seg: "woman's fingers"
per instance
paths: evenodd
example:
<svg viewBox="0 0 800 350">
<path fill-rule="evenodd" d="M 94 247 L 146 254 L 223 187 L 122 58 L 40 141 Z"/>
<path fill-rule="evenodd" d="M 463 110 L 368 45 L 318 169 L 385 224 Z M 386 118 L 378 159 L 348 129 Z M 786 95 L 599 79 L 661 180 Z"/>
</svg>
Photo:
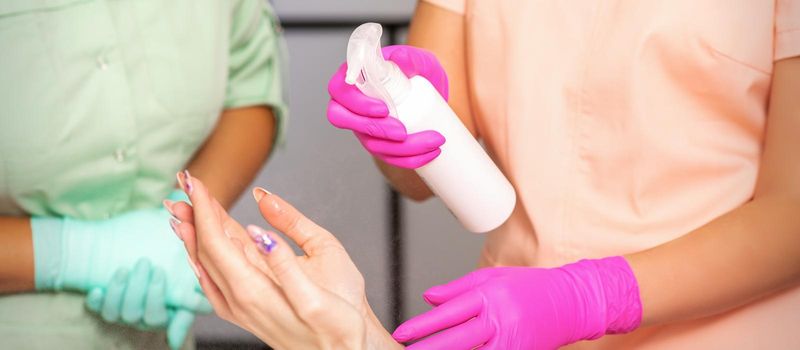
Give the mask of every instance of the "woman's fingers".
<svg viewBox="0 0 800 350">
<path fill-rule="evenodd" d="M 441 331 L 463 323 L 475 317 L 480 313 L 482 302 L 481 296 L 476 293 L 467 293 L 453 299 L 429 311 L 414 317 L 400 325 L 391 336 L 399 342 L 406 342 L 426 337 Z"/>
<path fill-rule="evenodd" d="M 250 244 L 244 245 L 245 256 L 249 263 L 256 267 L 260 271 L 271 279 L 273 282 L 277 284 L 277 280 L 269 267 L 259 251 L 258 248 Z M 297 257 L 300 258 L 305 258 L 303 257 Z"/>
<path fill-rule="evenodd" d="M 230 307 L 218 285 L 211 277 L 198 259 L 198 254 L 197 237 L 194 225 L 185 222 L 178 225 L 183 242 L 189 258 L 188 262 L 197 272 L 198 282 L 202 290 L 216 313 L 222 318 L 230 320 L 231 312 Z M 219 283 L 226 283 L 224 280 Z"/>
<path fill-rule="evenodd" d="M 427 350 L 450 349 L 460 349 L 467 350 L 474 349 L 486 343 L 492 336 L 492 329 L 488 327 L 481 319 L 474 318 L 462 324 L 446 330 L 415 343 L 407 347 L 408 350 Z"/>
<path fill-rule="evenodd" d="M 259 209 L 263 217 L 277 230 L 284 233 L 300 247 L 307 255 L 312 256 L 330 246 L 341 246 L 338 240 L 329 232 L 306 217 L 290 204 L 278 196 L 258 187 L 253 190 L 254 197 L 258 203 Z"/>
<path fill-rule="evenodd" d="M 225 234 L 222 224 L 205 186 L 202 182 L 184 171 L 178 174 L 182 186 L 191 200 L 194 211 L 194 230 L 197 243 L 197 255 L 202 265 L 221 288 L 222 292 L 227 295 L 225 280 L 241 281 L 246 279 L 251 268 L 244 257 L 242 252 L 235 248 Z M 183 233 L 184 222 L 180 226 Z"/>
<path fill-rule="evenodd" d="M 201 270 L 199 280 L 200 286 L 213 308 L 215 313 L 220 317 L 226 320 L 233 321 L 232 313 L 229 305 L 224 295 L 214 281 L 210 278 L 208 274 Z"/>
<path fill-rule="evenodd" d="M 300 318 L 313 323 L 313 319 L 322 313 L 323 307 L 323 294 L 317 285 L 312 282 L 304 272 L 296 260 L 296 256 L 287 242 L 283 240 L 274 233 L 270 233 L 255 225 L 249 225 L 246 230 L 263 255 L 266 262 L 273 272 L 290 304 Z"/>
<path fill-rule="evenodd" d="M 175 202 L 168 200 L 164 200 L 163 204 L 165 208 L 169 213 L 181 222 L 192 223 L 194 222 L 194 217 L 192 205 L 188 203 L 183 201 L 179 201 Z"/>
<path fill-rule="evenodd" d="M 206 303 L 206 299 L 210 306 L 218 313 L 229 308 L 226 302 L 225 303 L 219 288 L 214 281 L 211 281 L 209 275 L 204 267 L 201 263 L 198 257 L 198 252 L 197 237 L 194 225 L 186 223 L 181 223 L 176 227 L 180 232 L 186 250 L 188 255 L 188 263 L 195 272 L 200 289 L 205 293 L 205 297 L 199 295 L 194 299 L 199 303 Z M 208 285 L 204 285 L 204 277 L 206 280 L 206 284 L 212 284 L 214 288 L 210 289 Z M 220 283 L 226 283 L 224 280 Z M 211 293 L 216 292 L 216 294 Z"/>
<path fill-rule="evenodd" d="M 221 317 L 231 320 L 234 315 L 232 314 L 233 306 L 241 301 L 237 298 L 248 285 L 253 285 L 259 282 L 264 282 L 260 297 L 277 299 L 281 297 L 272 281 L 251 265 L 247 261 L 242 250 L 236 247 L 225 233 L 220 221 L 217 208 L 203 183 L 187 173 L 178 173 L 182 186 L 190 197 L 194 211 L 194 226 L 183 222 L 180 226 L 181 230 L 186 232 L 185 242 L 188 251 L 196 251 L 195 258 L 200 262 L 197 266 L 200 285 L 216 311 Z M 190 240 L 194 236 L 194 243 Z"/>
</svg>

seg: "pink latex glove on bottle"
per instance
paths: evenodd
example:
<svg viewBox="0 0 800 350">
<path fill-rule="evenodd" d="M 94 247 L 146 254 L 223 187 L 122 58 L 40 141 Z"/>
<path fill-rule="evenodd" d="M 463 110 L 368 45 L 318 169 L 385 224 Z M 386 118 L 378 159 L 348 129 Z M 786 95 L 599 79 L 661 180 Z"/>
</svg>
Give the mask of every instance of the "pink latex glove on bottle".
<svg viewBox="0 0 800 350">
<path fill-rule="evenodd" d="M 344 62 L 329 81 L 328 90 L 331 97 L 327 111 L 328 121 L 338 128 L 352 130 L 365 149 L 374 156 L 393 166 L 410 169 L 416 169 L 430 162 L 441 153 L 440 146 L 444 144 L 445 138 L 439 133 L 433 130 L 429 130 L 411 134 L 407 134 L 405 126 L 396 118 L 389 116 L 389 110 L 383 101 L 364 95 L 356 86 L 347 84 L 344 80 L 347 66 Z M 419 75 L 427 79 L 447 101 L 448 95 L 448 80 L 445 72 L 433 54 L 422 49 L 404 45 L 386 46 L 381 50 L 385 59 L 393 61 L 407 77 Z"/>
<path fill-rule="evenodd" d="M 506 350 L 525 349 L 553 349 L 582 340 L 598 339 L 605 334 L 628 333 L 640 325 L 642 312 L 638 286 L 634 274 L 622 256 L 596 260 L 584 260 L 557 268 L 500 267 L 480 269 L 447 284 L 431 288 L 423 294 L 426 301 L 435 306 L 432 310 L 406 321 L 392 335 L 398 342 L 407 342 L 428 337 L 409 346 L 408 350 L 435 349 L 502 349 Z"/>
</svg>

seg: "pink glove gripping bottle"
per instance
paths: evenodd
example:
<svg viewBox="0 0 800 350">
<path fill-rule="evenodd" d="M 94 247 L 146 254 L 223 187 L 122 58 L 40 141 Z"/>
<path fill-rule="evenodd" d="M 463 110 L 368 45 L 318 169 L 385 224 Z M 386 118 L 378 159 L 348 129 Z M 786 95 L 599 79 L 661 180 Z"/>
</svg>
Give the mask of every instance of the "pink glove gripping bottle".
<svg viewBox="0 0 800 350">
<path fill-rule="evenodd" d="M 397 65 L 384 59 L 380 48 L 381 26 L 375 23 L 367 23 L 358 27 L 351 35 L 347 51 L 347 62 L 346 83 L 357 86 L 365 95 L 379 99 L 386 103 L 390 116 L 397 118 L 403 123 L 410 134 L 432 129 L 442 135 L 446 141 L 441 147 L 441 154 L 428 163 L 415 170 L 431 189 L 445 204 L 467 230 L 478 233 L 491 231 L 506 221 L 515 207 L 516 195 L 513 187 L 432 84 L 422 76 L 406 77 Z"/>
</svg>

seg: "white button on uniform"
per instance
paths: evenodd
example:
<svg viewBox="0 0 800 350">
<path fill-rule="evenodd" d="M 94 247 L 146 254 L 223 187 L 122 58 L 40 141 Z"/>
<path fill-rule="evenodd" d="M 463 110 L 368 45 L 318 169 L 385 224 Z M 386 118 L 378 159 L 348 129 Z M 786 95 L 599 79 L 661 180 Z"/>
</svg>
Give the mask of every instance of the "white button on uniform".
<svg viewBox="0 0 800 350">
<path fill-rule="evenodd" d="M 106 70 L 108 67 L 108 62 L 105 56 L 101 55 L 97 57 L 96 61 L 98 69 L 102 70 Z"/>
<path fill-rule="evenodd" d="M 114 153 L 114 157 L 116 161 L 121 162 L 123 162 L 125 159 L 125 150 L 121 149 L 117 149 Z"/>
</svg>

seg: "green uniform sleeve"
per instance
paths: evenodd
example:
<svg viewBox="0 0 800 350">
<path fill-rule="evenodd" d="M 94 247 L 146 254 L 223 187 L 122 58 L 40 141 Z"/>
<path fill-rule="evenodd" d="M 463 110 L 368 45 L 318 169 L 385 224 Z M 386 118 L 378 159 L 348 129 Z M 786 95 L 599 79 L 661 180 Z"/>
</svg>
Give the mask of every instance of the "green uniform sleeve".
<svg viewBox="0 0 800 350">
<path fill-rule="evenodd" d="M 286 98 L 286 50 L 279 22 L 272 9 L 266 1 L 248 0 L 240 0 L 234 5 L 230 35 L 229 62 L 229 75 L 226 94 L 225 108 L 265 105 L 270 106 L 276 119 L 276 144 L 282 144 L 286 128 L 288 113 Z"/>
</svg>

